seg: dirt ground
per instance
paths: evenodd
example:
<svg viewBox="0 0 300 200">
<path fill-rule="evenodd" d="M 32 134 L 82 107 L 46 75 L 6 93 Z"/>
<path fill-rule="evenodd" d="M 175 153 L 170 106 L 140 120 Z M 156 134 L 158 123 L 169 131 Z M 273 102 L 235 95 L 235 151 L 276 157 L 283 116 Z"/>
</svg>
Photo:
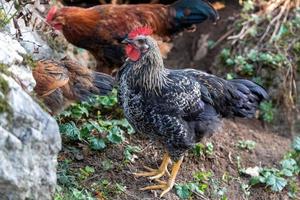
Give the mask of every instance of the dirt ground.
<svg viewBox="0 0 300 200">
<path fill-rule="evenodd" d="M 177 183 L 184 183 L 192 180 L 195 172 L 203 170 L 207 171 L 211 170 L 214 174 L 215 180 L 221 180 L 225 172 L 233 178 L 227 182 L 222 182 L 222 187 L 227 189 L 227 197 L 231 200 L 238 200 L 243 199 L 244 194 L 241 188 L 241 183 L 248 183 L 249 177 L 240 176 L 238 172 L 238 167 L 237 156 L 240 156 L 241 166 L 245 168 L 259 166 L 270 167 L 278 165 L 284 154 L 288 151 L 291 141 L 287 138 L 279 136 L 266 130 L 259 121 L 253 120 L 237 119 L 235 120 L 224 120 L 222 129 L 211 137 L 204 140 L 204 142 L 211 142 L 214 146 L 213 155 L 208 157 L 197 157 L 191 152 L 187 153 L 177 178 Z M 136 154 L 138 157 L 133 165 L 132 163 L 125 164 L 123 153 L 126 144 L 108 147 L 104 152 L 99 152 L 91 151 L 83 145 L 78 144 L 77 148 L 82 149 L 75 153 L 66 146 L 60 154 L 60 160 L 67 158 L 73 160 L 69 168 L 78 169 L 87 166 L 92 166 L 96 170 L 93 176 L 89 178 L 85 183 L 87 188 L 95 182 L 103 179 L 107 179 L 112 183 L 119 183 L 126 187 L 126 192 L 116 196 L 112 196 L 111 199 L 125 199 L 132 200 L 137 199 L 142 200 L 151 199 L 158 199 L 159 194 L 154 191 L 140 191 L 138 189 L 148 185 L 155 184 L 144 178 L 137 178 L 131 173 L 142 171 L 144 166 L 156 168 L 160 165 L 161 159 L 163 152 L 161 147 L 137 134 L 128 137 L 128 144 L 140 146 L 143 151 Z M 253 200 L 283 200 L 288 199 L 287 192 L 273 193 L 268 188 L 260 187 L 255 187 L 250 190 L 251 193 L 248 199 Z M 252 140 L 256 142 L 256 146 L 254 150 L 250 151 L 242 150 L 236 146 L 239 140 Z M 112 161 L 112 169 L 105 171 L 100 163 L 106 160 Z M 166 195 L 164 199 L 171 200 L 179 199 L 174 189 Z M 192 199 L 202 199 L 196 196 Z"/>
</svg>

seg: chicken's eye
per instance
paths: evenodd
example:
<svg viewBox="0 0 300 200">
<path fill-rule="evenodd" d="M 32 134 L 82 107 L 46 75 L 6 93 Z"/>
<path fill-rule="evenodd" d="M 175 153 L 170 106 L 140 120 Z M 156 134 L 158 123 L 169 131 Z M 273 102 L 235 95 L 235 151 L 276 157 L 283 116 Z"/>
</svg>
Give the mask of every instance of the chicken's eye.
<svg viewBox="0 0 300 200">
<path fill-rule="evenodd" d="M 137 42 L 139 45 L 144 45 L 145 43 L 146 42 L 142 39 L 138 39 Z"/>
</svg>

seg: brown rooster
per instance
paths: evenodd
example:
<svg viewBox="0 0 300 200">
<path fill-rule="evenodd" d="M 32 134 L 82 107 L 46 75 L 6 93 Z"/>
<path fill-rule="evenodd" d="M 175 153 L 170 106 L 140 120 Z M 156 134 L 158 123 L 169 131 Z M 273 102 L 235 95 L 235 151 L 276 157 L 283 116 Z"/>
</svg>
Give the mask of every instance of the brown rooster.
<svg viewBox="0 0 300 200">
<path fill-rule="evenodd" d="M 200 23 L 208 19 L 216 20 L 218 17 L 216 10 L 207 1 L 201 0 L 179 0 L 170 5 L 156 4 L 118 5 L 100 5 L 89 8 L 69 7 L 64 7 L 60 9 L 52 7 L 48 13 L 47 18 L 47 22 L 53 26 L 56 30 L 61 30 L 66 39 L 71 43 L 81 48 L 87 49 L 97 60 L 97 71 L 104 72 L 110 74 L 115 67 L 119 68 L 124 60 L 125 56 L 124 52 L 120 43 L 132 29 L 143 26 L 147 26 L 153 29 L 156 40 L 165 41 L 169 41 L 171 36 L 186 29 L 193 27 L 193 25 Z M 162 44 L 161 51 L 168 51 L 169 48 Z"/>
<path fill-rule="evenodd" d="M 61 62 L 50 60 L 45 60 L 39 61 L 33 71 L 33 75 L 36 81 L 35 91 L 40 99 L 41 98 L 46 105 L 51 111 L 52 114 L 57 114 L 73 102 L 86 100 L 93 95 L 104 95 L 108 93 L 112 90 L 113 86 L 114 80 L 111 76 L 101 73 L 92 71 L 87 68 L 76 63 L 68 59 L 62 59 Z"/>
</svg>

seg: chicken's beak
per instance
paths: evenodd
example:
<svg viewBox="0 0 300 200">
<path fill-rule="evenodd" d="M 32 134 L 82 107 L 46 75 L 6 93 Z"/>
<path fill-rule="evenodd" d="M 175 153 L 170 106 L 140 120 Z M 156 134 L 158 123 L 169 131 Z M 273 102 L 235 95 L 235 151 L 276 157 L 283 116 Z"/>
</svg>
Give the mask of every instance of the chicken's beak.
<svg viewBox="0 0 300 200">
<path fill-rule="evenodd" d="M 120 43 L 125 44 L 132 44 L 133 42 L 134 41 L 128 38 L 126 38 Z"/>
</svg>

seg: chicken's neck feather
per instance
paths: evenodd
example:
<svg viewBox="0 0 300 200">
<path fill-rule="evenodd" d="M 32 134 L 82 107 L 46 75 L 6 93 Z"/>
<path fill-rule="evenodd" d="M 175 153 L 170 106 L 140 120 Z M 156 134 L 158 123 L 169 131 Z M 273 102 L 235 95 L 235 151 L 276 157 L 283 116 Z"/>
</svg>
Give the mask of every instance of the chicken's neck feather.
<svg viewBox="0 0 300 200">
<path fill-rule="evenodd" d="M 132 69 L 134 74 L 133 79 L 134 77 L 134 85 L 139 87 L 143 89 L 147 92 L 153 92 L 159 95 L 162 91 L 162 88 L 167 85 L 170 80 L 167 76 L 169 72 L 169 70 L 164 67 L 162 56 L 161 56 L 158 48 L 155 48 L 150 50 L 144 55 L 136 62 L 133 64 L 133 68 Z"/>
</svg>

